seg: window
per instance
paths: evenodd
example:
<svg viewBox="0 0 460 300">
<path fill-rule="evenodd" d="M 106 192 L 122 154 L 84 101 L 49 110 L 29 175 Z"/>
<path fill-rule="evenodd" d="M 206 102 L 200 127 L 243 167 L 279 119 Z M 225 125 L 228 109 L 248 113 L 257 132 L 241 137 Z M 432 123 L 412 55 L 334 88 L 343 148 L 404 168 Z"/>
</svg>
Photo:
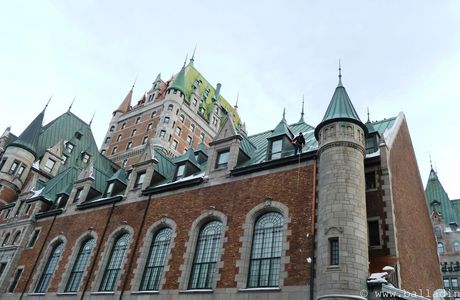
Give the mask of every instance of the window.
<svg viewBox="0 0 460 300">
<path fill-rule="evenodd" d="M 13 293 L 15 289 L 20 277 L 22 273 L 23 269 L 21 268 L 22 269 L 17 269 L 14 276 L 13 280 L 8 290 L 8 293 Z"/>
<path fill-rule="evenodd" d="M 19 204 L 19 205 L 15 213 L 15 216 L 18 216 L 20 213 L 24 204 L 25 200 L 24 201 L 20 201 Z"/>
<path fill-rule="evenodd" d="M 6 160 L 6 158 L 4 158 L 4 160 L 3 158 L 1 162 L 0 160 L 0 171 L 2 169 L 5 164 Z"/>
<path fill-rule="evenodd" d="M 22 175 L 25 169 L 25 167 L 22 163 L 19 168 L 17 173 L 17 177 L 23 176 Z"/>
<path fill-rule="evenodd" d="M 134 188 L 136 188 L 141 187 L 144 181 L 146 173 L 144 172 L 142 173 L 137 174 L 136 181 L 135 180 Z"/>
<path fill-rule="evenodd" d="M 183 121 L 184 123 L 185 117 L 182 113 L 179 117 L 179 119 L 182 123 Z"/>
<path fill-rule="evenodd" d="M 223 168 L 224 168 L 227 166 L 229 158 L 229 150 L 224 151 L 220 152 L 218 154 L 216 165 L 216 169 Z"/>
<path fill-rule="evenodd" d="M 330 265 L 339 265 L 339 239 L 337 238 L 331 238 L 329 239 L 330 257 Z"/>
<path fill-rule="evenodd" d="M 19 231 L 15 233 L 12 243 L 12 245 L 16 245 L 19 240 L 21 233 L 20 231 Z"/>
<path fill-rule="evenodd" d="M 124 233 L 117 238 L 112 248 L 110 254 L 99 289 L 99 291 L 113 291 L 115 287 L 115 283 L 119 274 L 128 244 L 130 237 L 130 233 Z"/>
<path fill-rule="evenodd" d="M 122 166 L 123 168 L 126 167 L 127 163 L 128 163 L 128 159 L 124 159 L 122 162 Z"/>
<path fill-rule="evenodd" d="M 375 172 L 373 171 L 371 172 L 369 172 L 365 173 L 366 190 L 375 189 L 376 187 L 376 181 Z"/>
<path fill-rule="evenodd" d="M 112 154 L 115 154 L 117 151 L 117 147 L 114 147 L 112 151 Z"/>
<path fill-rule="evenodd" d="M 460 242 L 456 241 L 454 243 L 453 249 L 454 247 L 454 252 L 457 253 L 459 253 L 460 251 Z"/>
<path fill-rule="evenodd" d="M 436 226 L 435 229 L 435 234 L 436 238 L 442 238 L 442 231 L 440 227 L 438 226 Z"/>
<path fill-rule="evenodd" d="M 149 131 L 151 130 L 153 125 L 151 124 L 153 123 L 149 123 L 147 126 L 146 130 Z"/>
<path fill-rule="evenodd" d="M 111 132 L 113 132 L 115 129 L 115 127 L 116 126 L 112 125 L 109 130 Z"/>
<path fill-rule="evenodd" d="M 7 233 L 2 243 L 2 247 L 6 245 L 8 242 L 10 237 L 10 233 Z"/>
<path fill-rule="evenodd" d="M 153 96 L 154 96 L 152 93 L 150 96 L 149 94 L 148 101 L 149 102 L 151 102 L 153 100 Z"/>
<path fill-rule="evenodd" d="M 80 283 L 84 272 L 87 266 L 91 252 L 95 244 L 95 238 L 90 238 L 83 243 L 80 248 L 78 253 L 67 283 L 65 290 L 65 292 L 77 292 Z"/>
<path fill-rule="evenodd" d="M 105 144 L 108 144 L 110 142 L 111 138 L 110 137 L 106 137 L 105 142 Z"/>
<path fill-rule="evenodd" d="M 0 279 L 1 277 L 2 276 L 7 264 L 6 262 L 2 262 L 4 263 L 0 263 Z"/>
<path fill-rule="evenodd" d="M 380 246 L 380 229 L 379 222 L 378 220 L 374 220 L 372 221 L 368 221 L 368 228 L 369 242 L 369 246 Z"/>
<path fill-rule="evenodd" d="M 140 116 L 136 118 L 136 120 L 135 124 L 138 124 L 140 122 L 141 118 Z"/>
<path fill-rule="evenodd" d="M 148 290 L 158 290 L 164 267 L 170 243 L 172 232 L 172 228 L 166 227 L 157 232 L 151 244 L 144 272 L 142 278 L 140 288 L 141 291 Z"/>
<path fill-rule="evenodd" d="M 167 124 L 169 123 L 170 119 L 169 117 L 165 117 L 164 119 L 164 123 Z"/>
<path fill-rule="evenodd" d="M 282 150 L 282 139 L 278 139 L 280 140 L 274 140 L 272 143 L 271 154 L 271 158 L 269 159 L 277 159 L 281 158 Z"/>
<path fill-rule="evenodd" d="M 148 136 L 145 136 L 142 141 L 142 145 L 145 145 L 146 144 L 148 140 Z"/>
<path fill-rule="evenodd" d="M 35 229 L 29 241 L 28 246 L 30 248 L 34 246 L 40 232 L 40 230 L 39 229 Z"/>
<path fill-rule="evenodd" d="M 173 109 L 173 105 L 171 104 L 167 106 L 169 107 L 167 109 L 168 111 L 172 111 Z"/>
<path fill-rule="evenodd" d="M 187 136 L 186 141 L 188 145 L 191 145 L 193 140 L 192 141 L 192 137 L 191 136 Z"/>
<path fill-rule="evenodd" d="M 82 152 L 82 159 L 83 163 L 87 164 L 88 163 L 90 159 L 90 155 L 88 153 L 84 152 L 83 154 Z"/>
<path fill-rule="evenodd" d="M 182 164 L 177 167 L 176 176 L 176 180 L 183 178 L 185 173 L 185 164 Z"/>
<path fill-rule="evenodd" d="M 200 135 L 200 142 L 203 143 L 204 143 L 205 139 L 205 135 L 206 134 L 202 133 Z"/>
<path fill-rule="evenodd" d="M 450 289 L 450 280 L 448 278 L 444 278 L 443 281 L 445 290 L 446 289 Z"/>
<path fill-rule="evenodd" d="M 451 283 L 452 289 L 457 290 L 459 289 L 459 285 L 458 280 L 457 278 L 451 278 Z"/>
<path fill-rule="evenodd" d="M 157 111 L 153 111 L 151 114 L 152 119 L 155 115 L 156 116 Z"/>
<path fill-rule="evenodd" d="M 76 131 L 74 135 L 76 139 L 77 138 L 79 141 L 81 139 L 82 135 L 82 133 L 78 131 Z"/>
<path fill-rule="evenodd" d="M 165 135 L 166 131 L 165 130 L 161 130 L 160 132 L 160 136 L 159 134 L 160 138 L 163 138 Z"/>
<path fill-rule="evenodd" d="M 248 280 L 248 287 L 252 288 L 257 287 L 275 287 L 279 285 L 279 281 L 281 257 L 283 232 L 283 218 L 281 214 L 276 212 L 269 212 L 258 218 L 255 224 L 254 229 Z"/>
<path fill-rule="evenodd" d="M 132 147 L 132 142 L 130 142 L 132 141 L 128 142 L 126 149 L 127 150 L 131 149 Z"/>
<path fill-rule="evenodd" d="M 222 224 L 220 221 L 211 221 L 202 227 L 199 233 L 198 240 L 196 246 L 189 284 L 189 289 L 211 289 L 213 284 L 216 266 L 219 253 Z"/>
<path fill-rule="evenodd" d="M 120 133 L 117 137 L 116 142 L 119 142 L 121 140 L 122 136 Z"/>
<path fill-rule="evenodd" d="M 126 125 L 126 122 L 124 122 L 121 127 L 121 129 L 125 129 Z"/>
<path fill-rule="evenodd" d="M 106 196 L 111 196 L 112 190 L 113 192 L 114 182 L 110 182 L 108 186 L 107 187 L 106 192 Z"/>
<path fill-rule="evenodd" d="M 212 124 L 216 126 L 218 122 L 216 117 L 214 115 L 212 119 Z"/>
<path fill-rule="evenodd" d="M 20 163 L 18 161 L 14 161 L 10 168 L 9 172 L 10 174 L 14 174 L 18 168 Z"/>
<path fill-rule="evenodd" d="M 53 169 L 56 162 L 53 159 L 49 158 L 48 159 L 44 167 L 44 170 L 50 174 Z"/>
<path fill-rule="evenodd" d="M 437 245 L 437 248 L 438 254 L 444 254 L 445 251 L 444 244 L 439 242 Z"/>
<path fill-rule="evenodd" d="M 176 127 L 176 130 L 175 131 L 178 136 L 182 135 L 181 134 L 181 128 L 180 127 Z"/>
<path fill-rule="evenodd" d="M 83 189 L 84 188 L 81 188 L 77 189 L 74 199 L 73 203 L 74 202 L 75 203 L 79 201 L 81 197 Z"/>
<path fill-rule="evenodd" d="M 197 99 L 195 98 L 193 98 L 192 103 L 193 106 L 196 106 L 197 104 Z"/>
<path fill-rule="evenodd" d="M 36 293 L 46 293 L 47 290 L 52 278 L 54 272 L 56 268 L 62 252 L 65 245 L 61 242 L 54 246 L 49 256 L 45 266 L 39 280 L 35 290 Z"/>
<path fill-rule="evenodd" d="M 68 158 L 66 155 L 63 155 L 62 158 L 62 165 L 65 165 Z M 105 154 L 106 150 L 102 150 L 101 153 L 104 154 Z"/>
<path fill-rule="evenodd" d="M 75 146 L 69 142 L 67 143 L 66 144 L 66 148 L 69 153 L 72 153 Z"/>
<path fill-rule="evenodd" d="M 131 137 L 135 135 L 137 131 L 136 129 L 133 129 L 131 135 Z"/>
<path fill-rule="evenodd" d="M 178 144 L 179 143 L 175 140 L 174 139 L 171 145 L 171 148 L 175 150 L 177 149 Z"/>
<path fill-rule="evenodd" d="M 190 131 L 193 132 L 195 131 L 195 126 L 196 125 L 192 124 L 190 126 Z"/>
</svg>

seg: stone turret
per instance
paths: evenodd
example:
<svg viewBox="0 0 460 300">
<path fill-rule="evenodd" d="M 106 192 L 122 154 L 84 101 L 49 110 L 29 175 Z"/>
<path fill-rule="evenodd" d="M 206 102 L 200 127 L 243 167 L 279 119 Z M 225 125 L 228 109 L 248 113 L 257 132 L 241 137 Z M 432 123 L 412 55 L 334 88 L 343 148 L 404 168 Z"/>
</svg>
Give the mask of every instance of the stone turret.
<svg viewBox="0 0 460 300">
<path fill-rule="evenodd" d="M 318 155 L 319 159 L 318 208 L 317 232 L 316 236 L 317 248 L 317 266 L 316 297 L 325 297 L 322 299 L 332 299 L 331 295 L 340 295 L 339 299 L 347 299 L 351 295 L 361 299 L 367 289 L 366 281 L 368 273 L 368 239 L 366 209 L 364 167 L 366 126 L 360 120 L 341 81 L 341 74 L 339 69 L 339 83 L 332 98 L 322 122 L 315 128 L 315 136 L 319 144 Z"/>
<path fill-rule="evenodd" d="M 37 115 L 37 116 L 14 142 L 10 143 L 6 149 L 0 162 L 0 201 L 4 204 L 14 202 L 20 192 L 37 157 L 37 149 L 46 107 L 45 109 Z"/>
</svg>

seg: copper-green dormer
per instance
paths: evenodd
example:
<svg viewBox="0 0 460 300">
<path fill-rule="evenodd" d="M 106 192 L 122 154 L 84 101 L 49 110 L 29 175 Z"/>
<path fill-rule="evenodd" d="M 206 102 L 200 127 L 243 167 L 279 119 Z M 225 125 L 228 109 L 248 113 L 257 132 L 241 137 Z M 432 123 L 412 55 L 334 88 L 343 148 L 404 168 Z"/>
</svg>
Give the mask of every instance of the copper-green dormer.
<svg viewBox="0 0 460 300">
<path fill-rule="evenodd" d="M 180 91 L 185 94 L 185 64 L 177 75 L 171 86 L 170 85 L 169 89 L 175 89 Z"/>
<path fill-rule="evenodd" d="M 286 121 L 285 116 L 285 109 L 283 112 L 283 117 L 279 124 L 274 129 L 269 137 L 269 139 L 271 139 L 277 137 L 283 136 L 285 135 L 291 139 L 295 136 L 294 135 L 290 129 Z"/>
<path fill-rule="evenodd" d="M 40 134 L 41 134 L 43 120 L 46 107 L 45 109 L 37 115 L 37 116 L 22 133 L 16 140 L 8 146 L 14 146 L 25 149 L 33 154 L 36 159 L 37 155 L 36 152 Z"/>
<path fill-rule="evenodd" d="M 339 81 L 325 114 L 322 120 L 318 125 L 315 130 L 315 136 L 318 141 L 318 132 L 322 127 L 330 123 L 338 121 L 346 121 L 354 123 L 360 126 L 366 134 L 368 132 L 367 127 L 363 124 L 358 115 L 347 93 L 345 88 L 342 83 L 341 76 L 341 68 L 339 68 Z"/>
</svg>

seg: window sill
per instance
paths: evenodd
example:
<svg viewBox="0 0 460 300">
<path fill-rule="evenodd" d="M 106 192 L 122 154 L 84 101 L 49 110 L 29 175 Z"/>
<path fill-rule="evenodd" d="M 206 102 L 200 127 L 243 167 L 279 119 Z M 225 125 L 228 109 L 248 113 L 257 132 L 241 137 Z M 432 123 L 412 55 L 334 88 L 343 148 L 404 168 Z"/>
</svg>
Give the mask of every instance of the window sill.
<svg viewBox="0 0 460 300">
<path fill-rule="evenodd" d="M 77 292 L 63 292 L 59 293 L 56 293 L 57 296 L 76 296 L 77 294 Z"/>
<path fill-rule="evenodd" d="M 279 287 L 260 287 L 256 288 L 248 288 L 238 289 L 238 292 L 277 292 L 281 291 L 281 288 Z"/>
<path fill-rule="evenodd" d="M 46 296 L 46 293 L 29 293 L 28 296 Z"/>
<path fill-rule="evenodd" d="M 194 289 L 192 290 L 183 290 L 179 291 L 179 294 L 186 293 L 192 293 L 190 294 L 197 293 L 211 293 L 215 292 L 211 289 Z"/>
<path fill-rule="evenodd" d="M 327 270 L 330 271 L 340 271 L 340 269 L 341 269 L 339 265 L 329 265 L 331 266 L 327 266 Z"/>
<path fill-rule="evenodd" d="M 151 290 L 153 291 L 132 291 L 131 294 L 135 295 L 150 294 L 159 294 L 159 291 L 155 290 Z"/>
<path fill-rule="evenodd" d="M 112 291 L 100 291 L 98 292 L 91 292 L 91 295 L 113 295 L 116 293 Z"/>
</svg>

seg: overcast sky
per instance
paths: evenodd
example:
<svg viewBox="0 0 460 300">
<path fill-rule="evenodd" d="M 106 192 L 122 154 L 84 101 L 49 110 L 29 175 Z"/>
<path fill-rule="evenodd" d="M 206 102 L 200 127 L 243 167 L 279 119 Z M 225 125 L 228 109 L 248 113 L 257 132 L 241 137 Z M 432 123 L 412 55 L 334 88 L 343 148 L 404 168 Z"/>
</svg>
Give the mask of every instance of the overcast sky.
<svg viewBox="0 0 460 300">
<path fill-rule="evenodd" d="M 150 86 L 159 72 L 165 80 L 179 71 L 187 54 L 191 54 L 196 44 L 195 66 L 213 84 L 222 83 L 222 94 L 233 105 L 239 92 L 239 112 L 251 134 L 274 128 L 280 120 L 285 106 L 288 123 L 293 123 L 299 120 L 303 94 L 305 98 L 305 121 L 315 126 L 320 122 L 336 86 L 338 59 L 342 60 L 343 82 L 354 105 L 362 120 L 367 121 L 366 110 L 368 106 L 372 121 L 395 116 L 401 111 L 405 113 L 414 145 L 424 186 L 430 170 L 429 152 L 445 189 L 451 198 L 460 198 L 459 170 L 460 164 L 459 120 L 460 108 L 460 1 L 172 1 L 4 1 L 0 7 L 0 132 L 11 124 L 13 133 L 19 134 L 44 106 L 49 97 L 54 95 L 44 119 L 47 123 L 65 111 L 76 96 L 72 111 L 87 122 L 97 113 L 92 126 L 98 146 L 102 142 L 112 112 L 124 98 L 137 77 L 134 98 L 136 102 Z"/>
</svg>

